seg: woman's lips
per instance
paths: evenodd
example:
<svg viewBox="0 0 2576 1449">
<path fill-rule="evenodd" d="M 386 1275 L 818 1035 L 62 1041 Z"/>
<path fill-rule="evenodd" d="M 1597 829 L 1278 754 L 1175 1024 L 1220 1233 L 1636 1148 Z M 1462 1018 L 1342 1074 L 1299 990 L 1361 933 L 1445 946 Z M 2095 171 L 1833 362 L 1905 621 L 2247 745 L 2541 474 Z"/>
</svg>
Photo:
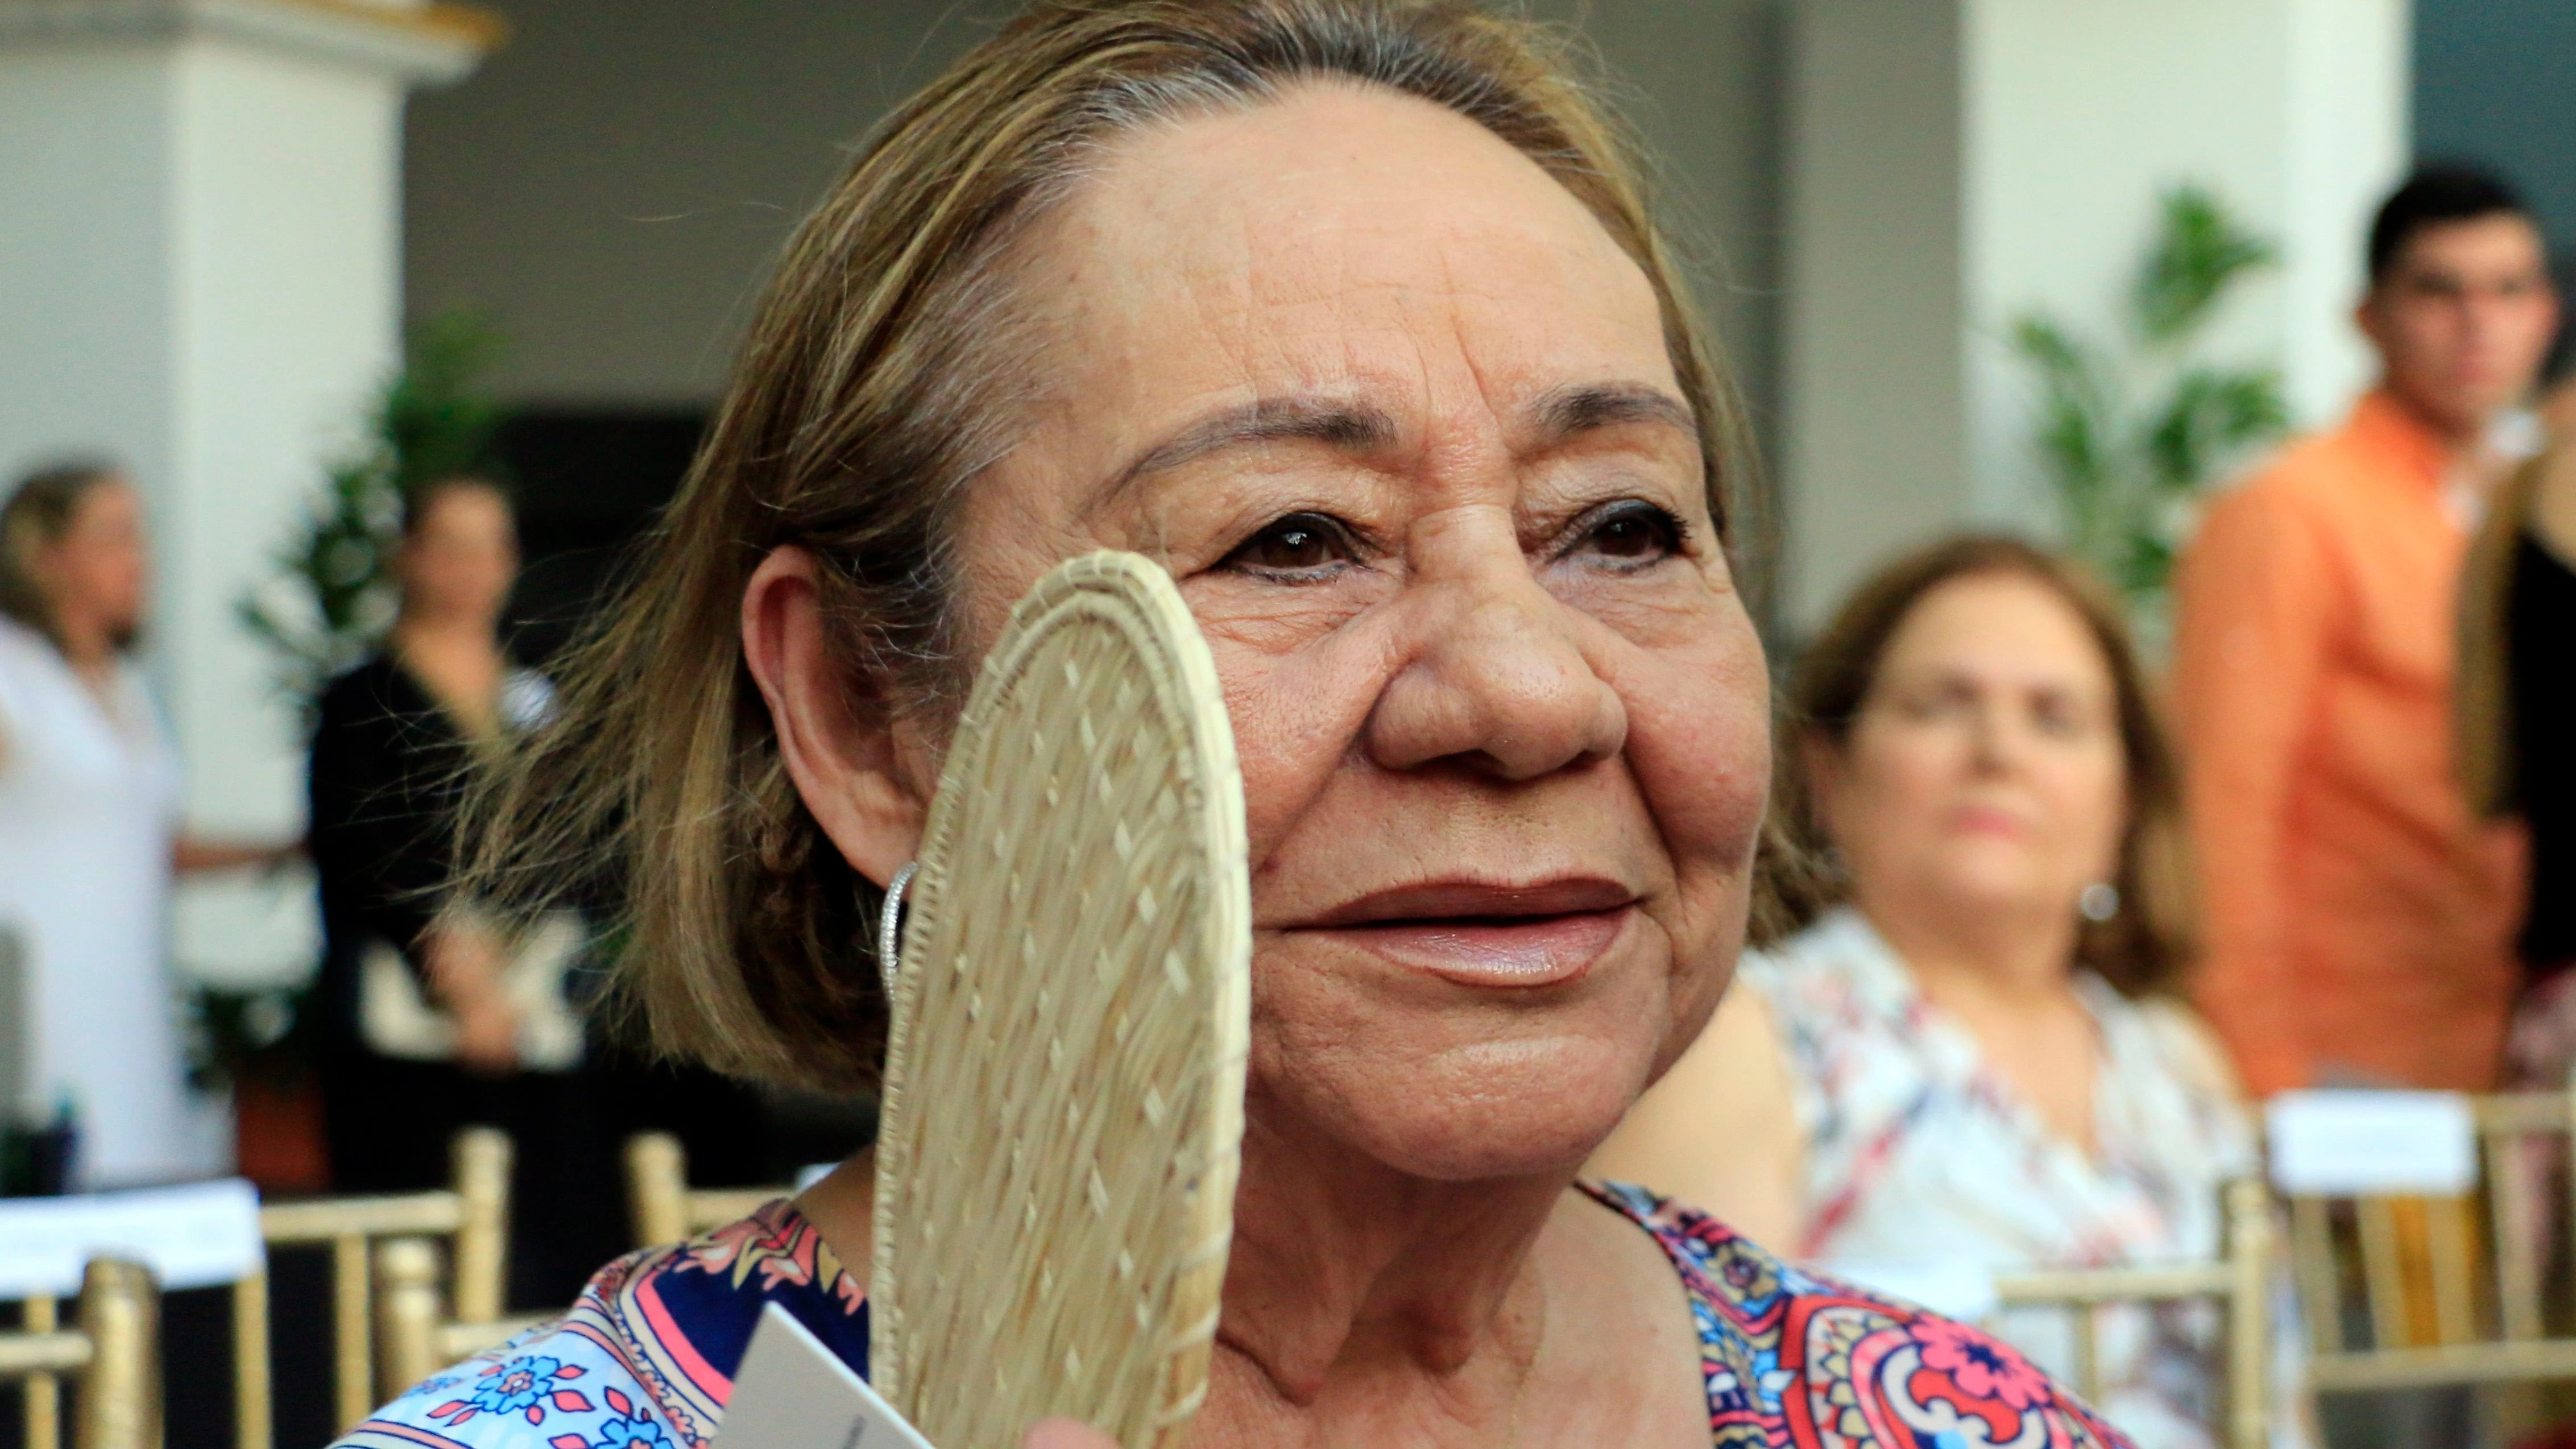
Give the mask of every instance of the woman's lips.
<svg viewBox="0 0 2576 1449">
<path fill-rule="evenodd" d="M 1632 908 L 1518 918 L 1400 921 L 1368 926 L 1336 928 L 1331 932 L 1387 958 L 1466 986 L 1528 988 L 1561 984 L 1578 978 L 1618 939 Z"/>
<path fill-rule="evenodd" d="M 1986 835 L 2018 840 L 2030 833 L 2027 823 L 2022 817 L 2006 811 L 1989 807 L 1963 807 L 1954 813 L 1952 824 L 1957 833 L 1969 835 Z"/>
<path fill-rule="evenodd" d="M 1634 894 L 1613 882 L 1587 878 L 1502 886 L 1468 882 L 1433 882 L 1372 894 L 1326 914 L 1305 929 L 1336 936 L 1390 960 L 1466 986 L 1524 989 L 1562 984 L 1577 979 L 1617 941 L 1635 907 Z"/>
</svg>

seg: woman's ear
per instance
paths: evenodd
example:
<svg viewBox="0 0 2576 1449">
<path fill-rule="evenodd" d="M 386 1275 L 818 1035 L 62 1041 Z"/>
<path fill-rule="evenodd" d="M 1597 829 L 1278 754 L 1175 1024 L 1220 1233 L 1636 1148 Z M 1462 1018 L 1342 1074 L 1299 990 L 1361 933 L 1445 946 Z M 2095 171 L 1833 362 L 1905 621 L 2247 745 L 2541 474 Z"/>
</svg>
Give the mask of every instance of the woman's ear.
<svg viewBox="0 0 2576 1449">
<path fill-rule="evenodd" d="M 817 561 L 801 546 L 775 548 L 757 567 L 745 590 L 740 624 L 746 660 L 770 713 L 785 768 L 806 806 L 853 869 L 882 887 L 917 851 L 933 781 L 924 782 L 925 752 L 907 747 L 884 697 L 833 656 L 823 616 Z"/>
</svg>

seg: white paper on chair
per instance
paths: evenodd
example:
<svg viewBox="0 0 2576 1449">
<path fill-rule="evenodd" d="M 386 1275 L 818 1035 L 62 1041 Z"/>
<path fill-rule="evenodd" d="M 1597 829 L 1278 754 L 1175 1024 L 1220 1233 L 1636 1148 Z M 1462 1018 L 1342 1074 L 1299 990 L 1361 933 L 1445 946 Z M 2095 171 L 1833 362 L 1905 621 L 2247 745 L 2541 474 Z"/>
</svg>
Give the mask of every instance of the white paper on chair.
<svg viewBox="0 0 2576 1449">
<path fill-rule="evenodd" d="M 2395 1195 L 2456 1196 L 2470 1191 L 2478 1176 L 2476 1131 L 2469 1097 L 2459 1093 L 2386 1090 L 2317 1090 L 2285 1092 L 2266 1105 L 2271 1180 L 2281 1192 L 2296 1196 Z"/>
<path fill-rule="evenodd" d="M 256 1190 L 246 1181 L 236 1179 L 171 1187 L 57 1197 L 0 1199 L 0 1300 L 36 1294 L 70 1295 L 78 1292 L 87 1260 L 110 1255 L 139 1261 L 151 1269 L 165 1289 L 184 1289 L 232 1283 L 258 1270 L 264 1262 Z"/>
<path fill-rule="evenodd" d="M 765 1305 L 735 1379 L 717 1434 L 717 1449 L 931 1449 L 930 1445 L 863 1380 L 779 1305 Z"/>
</svg>

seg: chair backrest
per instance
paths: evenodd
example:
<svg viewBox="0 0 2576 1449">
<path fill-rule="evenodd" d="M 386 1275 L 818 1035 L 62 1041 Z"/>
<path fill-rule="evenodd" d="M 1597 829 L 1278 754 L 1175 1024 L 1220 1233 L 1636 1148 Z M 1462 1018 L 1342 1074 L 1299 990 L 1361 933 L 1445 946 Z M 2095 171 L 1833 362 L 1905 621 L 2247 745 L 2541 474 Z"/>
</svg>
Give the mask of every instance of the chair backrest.
<svg viewBox="0 0 2576 1449">
<path fill-rule="evenodd" d="M 2478 1181 L 2457 1195 L 2295 1194 L 2289 1198 L 2293 1261 L 2310 1349 L 2308 1383 L 2320 1393 L 2448 1384 L 2576 1379 L 2576 1336 L 2550 1336 L 2545 1299 L 2551 1243 L 2563 1240 L 2570 1212 L 2562 1174 L 2572 1127 L 2570 1093 L 2546 1092 L 2483 1096 L 2469 1100 L 2477 1147 Z"/>
<path fill-rule="evenodd" d="M 2055 1307 L 2068 1311 L 2072 1328 L 2075 1388 L 2088 1402 L 2099 1395 L 2100 1368 L 2096 1338 L 2096 1315 L 2105 1305 L 2210 1300 L 2223 1305 L 2225 1348 L 2225 1430 L 2222 1442 L 2232 1449 L 2261 1449 L 2270 1443 L 2271 1313 L 2273 1238 L 2269 1196 L 2262 1182 L 2249 1179 L 2227 1183 L 2222 1191 L 2225 1231 L 2224 1256 L 2211 1262 L 2181 1265 L 2019 1272 L 1996 1276 L 1996 1300 L 2003 1307 Z"/>
<path fill-rule="evenodd" d="M 334 1420 L 345 1430 L 430 1370 L 416 1371 L 410 1357 L 376 1354 L 379 1321 L 376 1263 L 392 1240 L 417 1240 L 432 1260 L 429 1275 L 435 1305 L 435 1251 L 426 1240 L 448 1239 L 452 1313 L 435 1314 L 439 1320 L 500 1327 L 504 1320 L 511 1144 L 507 1134 L 481 1126 L 460 1131 L 451 1146 L 452 1187 L 415 1193 L 315 1199 L 262 1206 L 261 1233 L 267 1247 L 328 1246 L 331 1260 Z M 235 1286 L 234 1321 L 238 1449 L 270 1449 L 273 1436 L 268 1359 L 269 1318 L 265 1276 L 257 1275 Z"/>
<path fill-rule="evenodd" d="M 26 1299 L 21 1331 L 0 1334 L 0 1378 L 22 1382 L 26 1449 L 60 1449 L 60 1379 L 76 1375 L 81 1385 L 80 1414 L 74 1437 L 76 1449 L 160 1449 L 162 1434 L 158 1317 L 159 1293 L 150 1270 L 137 1263 L 105 1257 L 90 1260 L 84 1272 L 75 1328 L 60 1326 L 58 1301 L 49 1297 Z"/>
<path fill-rule="evenodd" d="M 458 1360 L 501 1345 L 520 1332 L 554 1316 L 546 1313 L 513 1316 L 451 1317 L 443 1311 L 438 1281 L 438 1256 L 434 1242 L 426 1237 L 390 1238 L 376 1245 L 375 1274 L 379 1286 L 377 1328 L 380 1376 L 388 1398 Z"/>
<path fill-rule="evenodd" d="M 688 1186 L 685 1148 L 676 1137 L 664 1132 L 645 1132 L 629 1137 L 625 1150 L 632 1227 L 637 1248 L 677 1242 L 701 1231 L 743 1218 L 769 1201 L 795 1193 L 791 1185 L 759 1188 L 699 1189 Z"/>
</svg>

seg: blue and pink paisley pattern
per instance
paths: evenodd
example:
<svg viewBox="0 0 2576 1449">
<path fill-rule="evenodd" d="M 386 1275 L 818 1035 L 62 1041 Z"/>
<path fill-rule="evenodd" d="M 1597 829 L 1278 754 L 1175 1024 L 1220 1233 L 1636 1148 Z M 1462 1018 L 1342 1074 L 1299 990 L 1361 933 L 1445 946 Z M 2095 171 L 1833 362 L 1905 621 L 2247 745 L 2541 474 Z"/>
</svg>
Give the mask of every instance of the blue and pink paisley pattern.
<svg viewBox="0 0 2576 1449">
<path fill-rule="evenodd" d="M 864 1375 L 868 1333 L 864 1288 L 786 1200 L 686 1243 L 631 1255 L 602 1270 L 568 1314 L 419 1385 L 343 1438 L 344 1449 L 708 1449 L 762 1304 L 777 1301 Z M 1786 1266 L 1708 1217 L 1622 1185 L 1583 1188 L 1652 1234 L 1680 1275 L 1697 1324 L 1713 1445 L 1764 1449 L 2121 1449 L 2125 1442 L 2010 1348 L 1971 1328 Z"/>
</svg>

